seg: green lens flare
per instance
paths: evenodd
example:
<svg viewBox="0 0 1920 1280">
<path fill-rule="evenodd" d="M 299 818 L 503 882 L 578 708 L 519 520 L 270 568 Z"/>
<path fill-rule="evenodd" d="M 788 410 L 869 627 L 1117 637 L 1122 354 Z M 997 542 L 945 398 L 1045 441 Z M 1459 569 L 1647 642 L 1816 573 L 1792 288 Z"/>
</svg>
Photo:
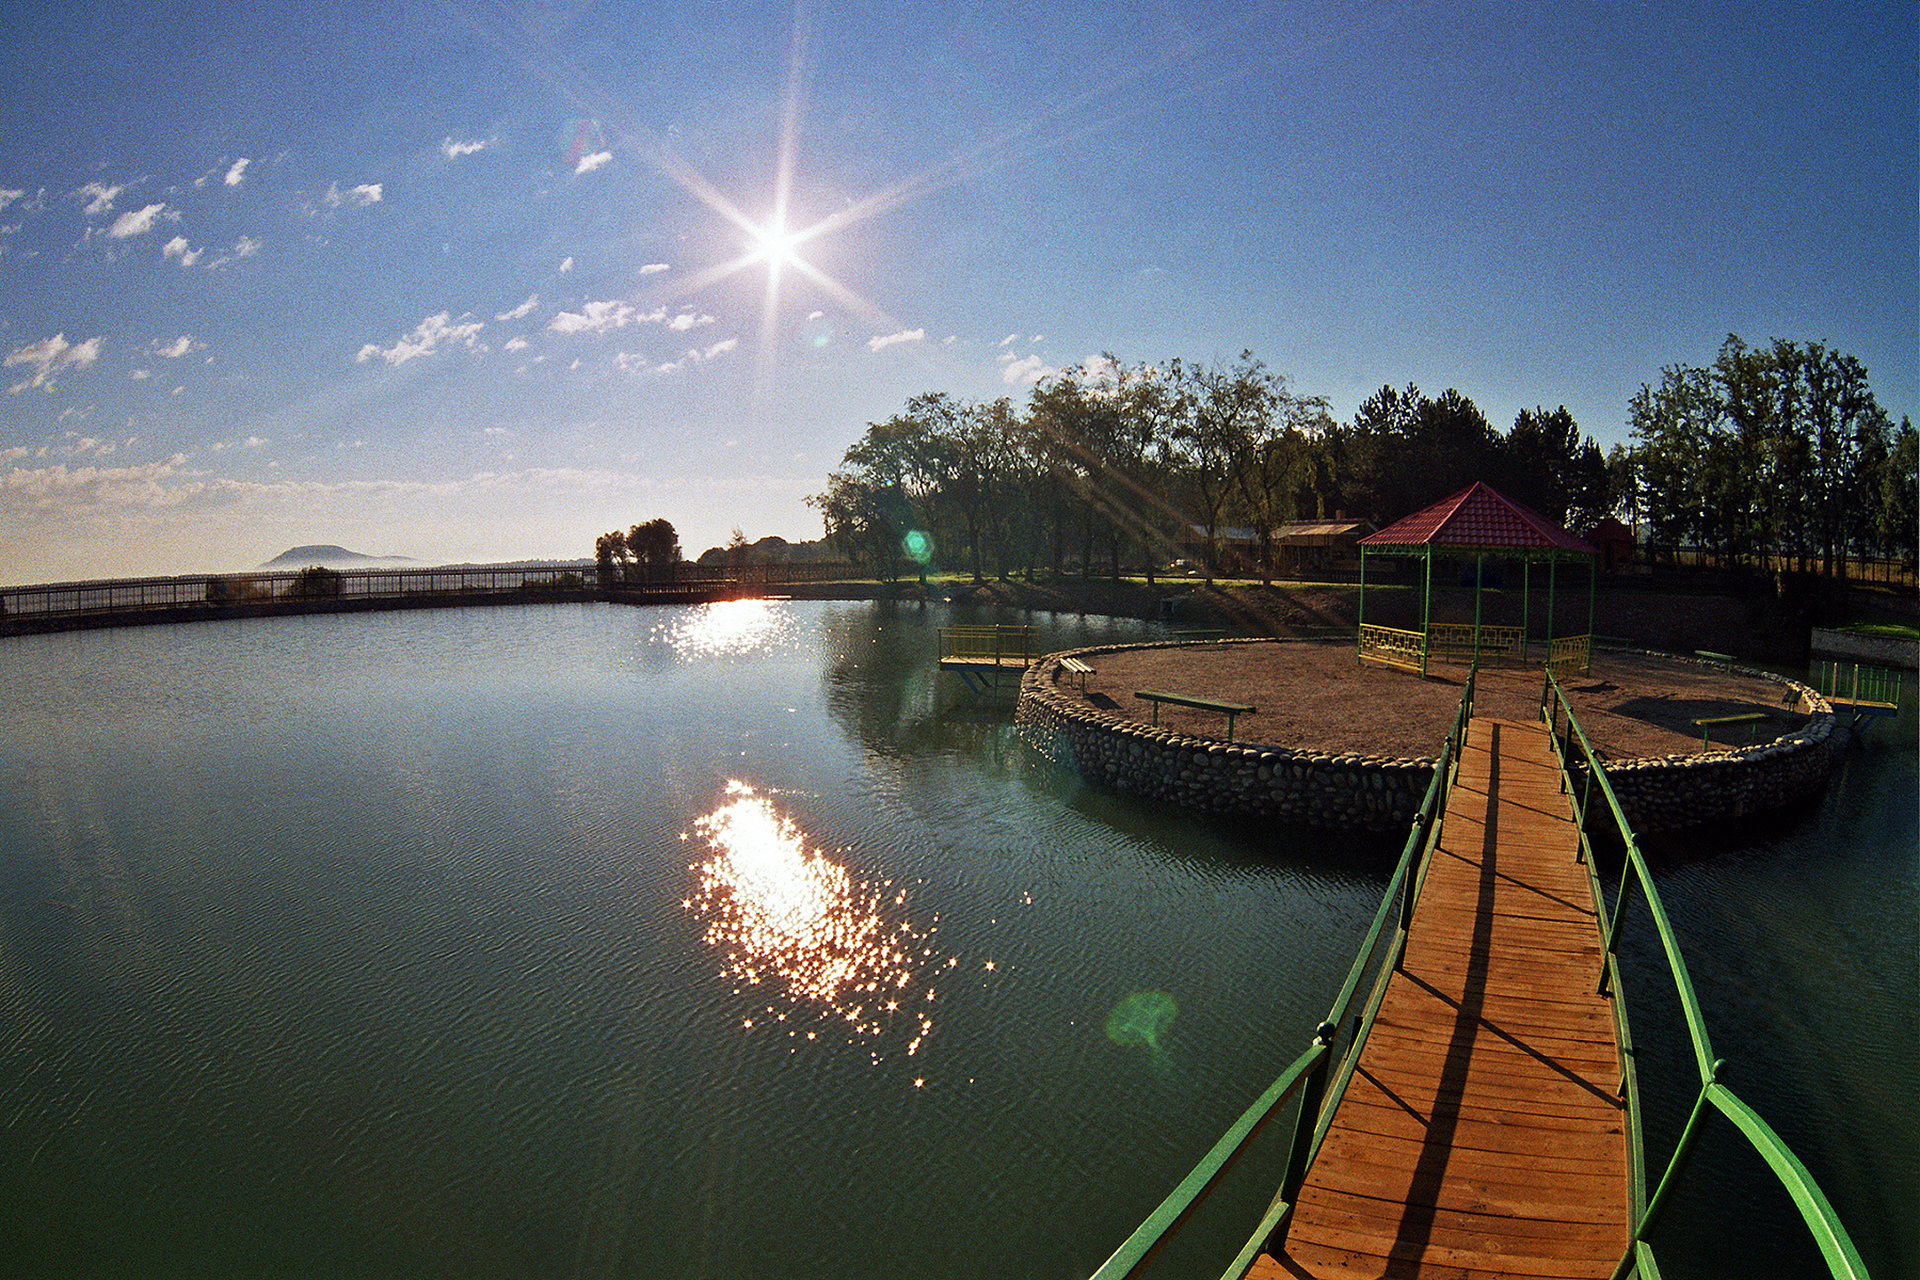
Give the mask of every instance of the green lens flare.
<svg viewBox="0 0 1920 1280">
<path fill-rule="evenodd" d="M 925 565 L 931 561 L 933 554 L 933 542 L 931 536 L 925 531 L 915 529 L 907 532 L 902 539 L 902 547 L 904 554 L 918 564 Z"/>
<path fill-rule="evenodd" d="M 1158 991 L 1146 991 L 1132 994 L 1118 1004 L 1107 1017 L 1105 1031 L 1109 1039 L 1120 1045 L 1145 1045 L 1154 1050 L 1160 1050 L 1160 1038 L 1165 1034 L 1177 1015 L 1177 1003 L 1171 995 Z"/>
</svg>

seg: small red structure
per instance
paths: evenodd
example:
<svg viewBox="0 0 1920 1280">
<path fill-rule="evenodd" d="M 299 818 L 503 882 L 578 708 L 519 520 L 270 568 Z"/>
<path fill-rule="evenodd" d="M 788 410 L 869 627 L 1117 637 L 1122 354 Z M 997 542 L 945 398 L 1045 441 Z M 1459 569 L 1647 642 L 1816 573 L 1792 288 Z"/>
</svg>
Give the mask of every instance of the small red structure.
<svg viewBox="0 0 1920 1280">
<path fill-rule="evenodd" d="M 1471 486 L 1360 540 L 1361 570 L 1357 656 L 1425 673 L 1431 656 L 1470 657 L 1476 662 L 1487 656 L 1527 660 L 1528 638 L 1525 620 L 1531 610 L 1524 602 L 1521 627 L 1482 627 L 1481 598 L 1487 553 L 1520 561 L 1528 567 L 1541 559 L 1549 564 L 1548 665 L 1557 670 L 1586 669 L 1590 664 L 1594 570 L 1601 553 L 1589 543 L 1479 481 Z M 1369 554 L 1421 558 L 1426 564 L 1420 633 L 1366 625 L 1364 621 L 1366 565 Z M 1475 620 L 1471 627 L 1431 622 L 1432 560 L 1436 549 L 1444 554 L 1475 557 Z M 1583 559 L 1590 568 L 1589 635 L 1556 639 L 1551 634 L 1558 561 Z"/>
<path fill-rule="evenodd" d="M 1610 573 L 1631 563 L 1634 554 L 1636 543 L 1633 533 L 1617 518 L 1609 516 L 1602 519 L 1583 535 L 1585 540 L 1597 548 L 1601 556 L 1601 571 Z"/>
</svg>

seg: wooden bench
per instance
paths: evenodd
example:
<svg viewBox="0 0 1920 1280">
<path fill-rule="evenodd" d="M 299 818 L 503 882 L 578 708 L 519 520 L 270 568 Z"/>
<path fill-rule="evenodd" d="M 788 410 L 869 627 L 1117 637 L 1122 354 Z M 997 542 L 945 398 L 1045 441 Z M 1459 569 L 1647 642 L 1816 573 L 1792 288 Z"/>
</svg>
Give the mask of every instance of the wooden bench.
<svg viewBox="0 0 1920 1280">
<path fill-rule="evenodd" d="M 1208 699 L 1155 691 L 1136 691 L 1135 698 L 1151 701 L 1153 705 L 1153 724 L 1157 726 L 1159 705 L 1165 703 L 1224 713 L 1227 717 L 1227 741 L 1231 742 L 1235 717 L 1240 714 L 1253 714 L 1257 709 L 1250 705 L 1229 703 Z"/>
<path fill-rule="evenodd" d="M 1086 691 L 1086 679 L 1088 675 L 1096 674 L 1096 670 L 1080 659 L 1072 657 L 1061 658 L 1060 667 L 1071 676 L 1078 676 L 1078 690 L 1083 696 Z"/>
<path fill-rule="evenodd" d="M 1696 719 L 1691 722 L 1703 731 L 1703 751 L 1710 748 L 1710 733 L 1713 726 L 1747 723 L 1755 725 L 1750 742 L 1757 740 L 1758 731 L 1757 724 L 1770 718 L 1765 713 L 1748 713 L 1726 716 Z"/>
</svg>

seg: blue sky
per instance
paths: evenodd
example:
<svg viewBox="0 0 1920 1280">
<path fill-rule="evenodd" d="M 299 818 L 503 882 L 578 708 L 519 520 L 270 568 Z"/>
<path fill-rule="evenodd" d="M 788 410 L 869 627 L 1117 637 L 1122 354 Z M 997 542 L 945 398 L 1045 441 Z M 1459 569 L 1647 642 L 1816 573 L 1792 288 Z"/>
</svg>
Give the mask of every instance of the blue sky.
<svg viewBox="0 0 1920 1280">
<path fill-rule="evenodd" d="M 730 534 L 818 537 L 819 519 L 803 502 L 863 430 L 921 391 L 1024 399 L 1034 379 L 1110 351 L 1124 361 L 1229 360 L 1246 347 L 1344 418 L 1381 384 L 1461 389 L 1504 429 L 1522 407 L 1564 405 L 1604 444 L 1624 438 L 1627 399 L 1669 363 L 1709 363 L 1726 334 L 1822 341 L 1861 358 L 1895 419 L 1916 409 L 1916 22 L 1914 5 L 1251 5 L 1217 17 L 1189 3 L 869 5 L 390 2 L 378 12 L 289 4 L 52 6 L 0 5 L 0 582 L 236 570 L 314 541 L 435 562 L 588 556 L 597 532 L 665 515 L 691 555 Z"/>
</svg>

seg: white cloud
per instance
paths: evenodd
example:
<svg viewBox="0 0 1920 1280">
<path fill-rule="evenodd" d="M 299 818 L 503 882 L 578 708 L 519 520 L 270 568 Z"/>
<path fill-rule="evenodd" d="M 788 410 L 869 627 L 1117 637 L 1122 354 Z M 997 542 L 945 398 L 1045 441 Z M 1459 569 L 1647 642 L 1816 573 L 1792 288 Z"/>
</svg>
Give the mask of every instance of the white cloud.
<svg viewBox="0 0 1920 1280">
<path fill-rule="evenodd" d="M 87 197 L 89 202 L 84 212 L 90 217 L 97 217 L 111 211 L 118 196 L 127 189 L 126 185 L 107 185 L 96 182 L 90 182 L 73 193 L 77 197 Z"/>
<path fill-rule="evenodd" d="M 196 264 L 204 252 L 204 249 L 192 249 L 186 237 L 182 236 L 175 236 L 167 242 L 163 249 L 163 260 L 174 257 L 180 257 L 182 268 L 190 268 Z"/>
<path fill-rule="evenodd" d="M 248 158 L 242 157 L 235 160 L 229 168 L 223 178 L 224 184 L 229 187 L 237 187 L 241 185 L 247 168 L 250 162 Z"/>
<path fill-rule="evenodd" d="M 869 339 L 867 345 L 870 352 L 877 352 L 887 347 L 899 344 L 921 342 L 925 337 L 925 329 L 914 329 L 887 335 L 877 335 Z"/>
<path fill-rule="evenodd" d="M 614 155 L 609 151 L 602 150 L 583 155 L 576 165 L 575 175 L 584 175 L 602 167 L 612 161 Z"/>
<path fill-rule="evenodd" d="M 452 322 L 449 312 L 441 312 L 420 322 L 411 333 L 401 336 L 392 347 L 382 348 L 372 343 L 364 344 L 356 356 L 356 363 L 363 363 L 376 356 L 397 367 L 417 357 L 429 354 L 444 344 L 460 343 L 470 350 L 485 350 L 475 337 L 484 326 L 484 322 L 474 321 L 464 314 L 458 323 Z"/>
<path fill-rule="evenodd" d="M 564 274 L 569 273 L 573 270 L 574 264 L 574 258 L 571 256 L 566 256 L 561 262 L 558 267 L 559 273 Z"/>
<path fill-rule="evenodd" d="M 1001 340 L 995 345 L 999 348 L 1006 348 L 1017 340 L 1019 335 L 1016 333 L 1010 333 Z"/>
<path fill-rule="evenodd" d="M 516 336 L 505 343 L 503 350 L 510 352 L 515 352 L 526 349 L 530 346 L 529 342 L 523 337 Z"/>
<path fill-rule="evenodd" d="M 512 430 L 501 427 L 489 427 L 483 429 L 483 435 L 490 436 L 507 437 L 513 434 Z"/>
<path fill-rule="evenodd" d="M 383 199 L 383 184 L 362 184 L 354 186 L 342 193 L 337 183 L 331 183 L 323 200 L 329 208 L 337 208 L 349 203 L 363 208 L 379 202 Z"/>
<path fill-rule="evenodd" d="M 103 339 L 97 336 L 78 344 L 69 343 L 62 332 L 41 342 L 27 344 L 13 350 L 4 361 L 5 368 L 26 364 L 34 369 L 33 375 L 9 387 L 9 395 L 25 389 L 45 387 L 57 369 L 83 369 L 93 364 L 99 356 Z"/>
<path fill-rule="evenodd" d="M 523 318 L 534 310 L 538 303 L 538 293 L 527 298 L 522 304 L 510 310 L 496 315 L 496 320 L 502 322 Z"/>
<path fill-rule="evenodd" d="M 263 246 L 263 242 L 256 238 L 243 236 L 234 243 L 231 252 L 231 259 L 244 259 L 257 255 Z"/>
<path fill-rule="evenodd" d="M 152 347 L 152 353 L 168 359 L 177 359 L 204 347 L 204 343 L 196 342 L 190 334 L 183 334 L 172 341 L 163 345 L 157 342 Z"/>
<path fill-rule="evenodd" d="M 243 447 L 252 448 L 260 448 L 272 442 L 270 440 L 256 436 L 249 436 L 243 443 Z"/>
<path fill-rule="evenodd" d="M 125 239 L 144 234 L 152 230 L 156 222 L 167 211 L 164 203 L 149 204 L 138 211 L 128 211 L 117 218 L 107 232 L 110 237 L 117 239 Z"/>
<path fill-rule="evenodd" d="M 1001 371 L 1003 382 L 1009 385 L 1031 384 L 1056 372 L 1047 366 L 1044 360 L 1037 355 L 1031 354 L 1021 359 L 1003 361 L 1003 367 Z"/>
<path fill-rule="evenodd" d="M 669 375 L 698 364 L 712 360 L 737 348 L 739 340 L 730 338 L 701 349 L 689 349 L 679 359 L 654 366 L 651 371 L 657 375 Z M 618 358 L 622 369 L 629 369 L 639 364 L 642 358 L 638 356 L 623 356 Z"/>
<path fill-rule="evenodd" d="M 647 275 L 662 273 L 671 269 L 668 263 L 646 263 L 640 269 L 640 274 Z"/>
<path fill-rule="evenodd" d="M 455 159 L 478 153 L 492 144 L 493 139 L 458 140 L 451 137 L 444 138 L 440 148 L 446 158 Z"/>
<path fill-rule="evenodd" d="M 620 300 L 586 302 L 580 313 L 558 312 L 549 325 L 550 330 L 565 333 L 594 332 L 604 333 L 644 320 L 665 320 L 664 310 L 643 316 L 630 304 Z"/>
<path fill-rule="evenodd" d="M 130 369 L 128 376 L 130 380 L 139 381 L 143 381 L 149 379 L 151 375 L 149 369 L 139 368 Z"/>
<path fill-rule="evenodd" d="M 694 328 L 714 323 L 714 317 L 706 314 L 697 314 L 690 312 L 685 312 L 676 315 L 666 324 L 669 329 L 678 332 L 685 332 Z"/>
<path fill-rule="evenodd" d="M 21 199 L 25 193 L 23 189 L 0 189 L 0 212 L 4 210 L 15 201 Z"/>
</svg>

